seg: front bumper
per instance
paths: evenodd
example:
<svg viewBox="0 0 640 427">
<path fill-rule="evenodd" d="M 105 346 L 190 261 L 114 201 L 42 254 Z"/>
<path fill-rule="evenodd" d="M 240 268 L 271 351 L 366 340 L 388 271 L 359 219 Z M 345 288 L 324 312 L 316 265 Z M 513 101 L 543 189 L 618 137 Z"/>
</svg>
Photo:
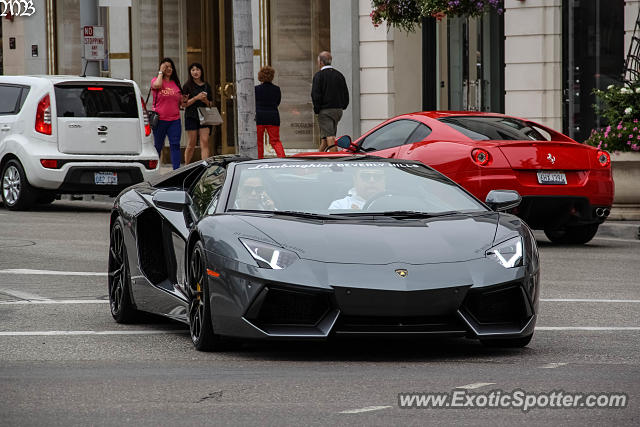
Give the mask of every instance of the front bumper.
<svg viewBox="0 0 640 427">
<path fill-rule="evenodd" d="M 333 336 L 416 335 L 465 336 L 471 338 L 521 337 L 531 334 L 535 325 L 538 296 L 538 271 L 530 272 L 524 267 L 504 269 L 486 258 L 459 263 L 415 266 L 409 268 L 412 280 L 401 279 L 394 272 L 398 265 L 370 266 L 368 273 L 361 273 L 361 280 L 353 280 L 347 285 L 332 284 L 313 286 L 273 280 L 274 276 L 282 276 L 283 271 L 248 268 L 246 272 L 264 273 L 263 278 L 243 271 L 227 271 L 218 278 L 209 278 L 214 330 L 221 335 L 249 338 L 284 339 L 326 339 Z M 358 267 L 338 264 L 336 276 L 345 276 L 347 271 Z M 299 262 L 314 271 L 313 262 Z"/>
</svg>

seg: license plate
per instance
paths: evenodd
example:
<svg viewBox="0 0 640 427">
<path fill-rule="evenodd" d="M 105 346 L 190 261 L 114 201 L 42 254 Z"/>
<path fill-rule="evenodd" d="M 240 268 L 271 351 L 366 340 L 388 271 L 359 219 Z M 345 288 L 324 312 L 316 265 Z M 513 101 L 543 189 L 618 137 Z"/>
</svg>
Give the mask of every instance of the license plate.
<svg viewBox="0 0 640 427">
<path fill-rule="evenodd" d="M 94 181 L 96 185 L 117 185 L 118 181 L 117 174 L 116 172 L 95 172 L 94 175 Z"/>
<path fill-rule="evenodd" d="M 567 183 L 566 177 L 564 172 L 560 172 L 539 171 L 537 174 L 539 184 L 563 185 L 566 185 Z"/>
</svg>

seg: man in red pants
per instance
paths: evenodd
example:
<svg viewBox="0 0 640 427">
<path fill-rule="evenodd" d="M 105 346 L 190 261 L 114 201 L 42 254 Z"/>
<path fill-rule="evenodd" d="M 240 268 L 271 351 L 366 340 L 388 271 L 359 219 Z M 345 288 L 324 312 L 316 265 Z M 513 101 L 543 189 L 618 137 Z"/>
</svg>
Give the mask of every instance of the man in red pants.
<svg viewBox="0 0 640 427">
<path fill-rule="evenodd" d="M 285 153 L 279 135 L 280 119 L 278 109 L 281 99 L 281 93 L 280 88 L 272 83 L 276 71 L 271 66 L 263 66 L 258 73 L 258 79 L 262 84 L 255 86 L 256 112 L 258 158 L 264 158 L 264 132 L 266 131 L 269 138 L 269 142 L 275 151 L 278 157 L 285 157 Z"/>
</svg>

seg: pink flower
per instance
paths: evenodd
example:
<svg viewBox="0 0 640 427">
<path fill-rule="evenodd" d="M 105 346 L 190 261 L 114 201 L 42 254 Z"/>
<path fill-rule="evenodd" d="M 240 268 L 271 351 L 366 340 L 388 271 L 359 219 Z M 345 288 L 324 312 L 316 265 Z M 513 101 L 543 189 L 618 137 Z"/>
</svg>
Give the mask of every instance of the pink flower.
<svg viewBox="0 0 640 427">
<path fill-rule="evenodd" d="M 622 123 L 618 124 L 617 128 L 618 130 L 622 129 L 622 124 L 620 124 Z"/>
<path fill-rule="evenodd" d="M 606 131 L 607 133 L 611 131 L 611 126 L 609 126 L 611 125 L 607 126 Z M 637 122 L 637 119 L 636 120 Z"/>
<path fill-rule="evenodd" d="M 628 138 L 628 139 L 632 139 L 633 137 L 633 136 L 631 133 Z"/>
<path fill-rule="evenodd" d="M 622 136 L 622 135 L 620 132 L 618 135 L 618 138 L 621 138 Z"/>
<path fill-rule="evenodd" d="M 599 150 L 601 148 L 602 142 L 603 141 L 599 141 L 599 143 L 597 147 Z"/>
<path fill-rule="evenodd" d="M 607 148 L 607 143 L 606 144 L 605 142 L 604 147 Z"/>
<path fill-rule="evenodd" d="M 634 123 L 638 123 L 638 119 L 636 119 L 638 118 L 634 119 Z"/>
<path fill-rule="evenodd" d="M 638 127 L 634 127 L 633 131 L 637 131 L 638 129 Z"/>
</svg>

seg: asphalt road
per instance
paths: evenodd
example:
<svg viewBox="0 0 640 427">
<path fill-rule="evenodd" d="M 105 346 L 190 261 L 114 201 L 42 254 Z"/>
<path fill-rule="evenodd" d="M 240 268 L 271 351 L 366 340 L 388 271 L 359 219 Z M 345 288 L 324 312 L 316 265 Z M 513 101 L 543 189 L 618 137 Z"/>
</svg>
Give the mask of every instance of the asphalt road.
<svg viewBox="0 0 640 427">
<path fill-rule="evenodd" d="M 28 213 L 0 210 L 0 425 L 232 425 L 385 425 L 400 424 L 513 425 L 517 423 L 556 425 L 640 425 L 640 241 L 599 236 L 584 247 L 555 247 L 539 234 L 542 271 L 542 299 L 537 331 L 529 347 L 521 350 L 491 350 L 473 341 L 461 339 L 395 341 L 366 340 L 330 343 L 250 343 L 228 353 L 200 353 L 193 350 L 186 327 L 153 317 L 137 325 L 117 325 L 111 318 L 107 302 L 106 281 L 109 203 L 97 202 L 61 201 Z M 625 408 L 535 408 L 525 412 L 519 409 L 435 409 L 399 408 L 398 392 L 452 392 L 463 387 L 470 393 L 522 390 L 527 393 L 560 391 L 584 394 L 602 392 L 625 393 L 629 399 Z"/>
</svg>

